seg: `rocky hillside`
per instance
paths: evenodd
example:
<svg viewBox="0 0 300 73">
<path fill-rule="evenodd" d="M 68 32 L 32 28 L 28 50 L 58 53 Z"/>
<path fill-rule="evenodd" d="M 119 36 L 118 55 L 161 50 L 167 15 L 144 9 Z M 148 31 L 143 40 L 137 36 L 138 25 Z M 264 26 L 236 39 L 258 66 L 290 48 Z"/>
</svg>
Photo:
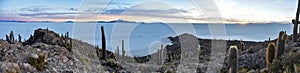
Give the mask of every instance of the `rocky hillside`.
<svg viewBox="0 0 300 73">
<path fill-rule="evenodd" d="M 226 73 L 228 72 L 230 68 L 229 63 L 231 62 L 229 59 L 229 52 L 228 50 L 230 46 L 237 46 L 238 48 L 238 61 L 237 59 L 238 64 L 238 68 L 239 72 L 243 73 L 250 72 L 255 73 L 264 72 L 264 70 L 268 70 L 266 61 L 266 50 L 268 46 L 269 43 L 274 42 L 276 45 L 278 39 L 262 42 L 257 42 L 237 40 L 226 40 L 208 39 L 204 39 L 198 38 L 190 34 L 184 34 L 174 37 L 169 37 L 173 44 L 171 45 L 166 46 L 166 51 L 170 52 L 172 57 L 172 64 L 171 65 L 169 59 L 165 60 L 164 66 L 160 68 L 159 72 L 164 72 L 170 70 L 170 69 L 175 71 L 173 72 L 195 72 L 200 73 L 209 72 L 219 72 Z M 269 72 L 270 71 L 278 73 L 281 73 L 287 70 L 291 70 L 288 72 L 296 72 L 293 70 L 299 70 L 299 68 L 295 69 L 296 65 L 299 66 L 300 62 L 300 42 L 298 42 L 292 43 L 292 37 L 288 36 L 286 40 L 285 47 L 283 51 L 283 55 L 274 60 L 277 62 L 269 68 Z M 192 59 L 190 59 L 186 58 L 186 54 L 191 54 L 189 53 L 193 53 L 192 57 L 193 59 L 193 57 L 198 59 L 198 63 L 193 63 Z M 189 70 L 191 66 L 193 67 L 193 64 L 197 64 L 197 69 L 195 70 Z M 210 69 L 210 67 L 217 67 L 221 65 L 223 67 L 220 69 Z M 187 64 L 182 64 L 182 62 L 186 59 L 189 61 L 186 61 L 192 65 Z M 217 45 L 212 46 L 212 42 L 218 42 Z M 214 51 L 218 51 L 220 52 L 217 54 L 213 54 Z M 219 46 L 221 45 L 226 45 L 224 46 Z M 215 61 L 219 61 L 220 62 L 215 62 Z M 199 44 L 194 44 L 197 43 Z"/>
<path fill-rule="evenodd" d="M 102 51 L 102 50 L 87 43 L 72 39 L 67 35 L 69 35 L 68 31 L 66 34 L 60 36 L 56 33 L 47 29 L 38 29 L 34 31 L 34 35 L 31 35 L 29 39 L 23 42 L 14 40 L 14 38 L 10 37 L 14 35 L 7 36 L 6 40 L 0 40 L 0 73 L 13 73 L 36 72 L 43 72 L 47 73 L 51 72 L 58 73 L 73 73 L 73 72 L 77 73 L 104 72 L 108 71 L 115 72 L 113 71 L 123 72 L 127 72 L 120 67 L 116 67 L 108 65 L 114 62 L 99 59 L 102 54 L 95 51 Z M 108 58 L 113 60 L 114 56 L 113 56 L 112 52 L 107 51 L 109 56 Z"/>
</svg>

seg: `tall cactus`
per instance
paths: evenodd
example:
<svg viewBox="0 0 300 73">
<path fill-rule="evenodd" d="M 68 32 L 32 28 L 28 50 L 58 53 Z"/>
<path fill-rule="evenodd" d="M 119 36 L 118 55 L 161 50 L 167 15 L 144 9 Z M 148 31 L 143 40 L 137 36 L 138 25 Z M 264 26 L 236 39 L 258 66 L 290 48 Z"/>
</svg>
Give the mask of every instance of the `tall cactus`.
<svg viewBox="0 0 300 73">
<path fill-rule="evenodd" d="M 9 42 L 10 40 L 9 36 L 7 34 L 6 36 L 6 41 Z"/>
<path fill-rule="evenodd" d="M 22 38 L 20 34 L 18 34 L 18 41 L 21 42 L 23 42 L 21 40 Z"/>
<path fill-rule="evenodd" d="M 298 65 L 294 64 L 294 67 L 295 73 L 299 73 L 300 72 L 300 68 L 298 68 Z"/>
<path fill-rule="evenodd" d="M 117 48 L 115 52 L 116 58 L 118 61 L 119 59 L 119 46 L 117 46 Z"/>
<path fill-rule="evenodd" d="M 276 43 L 270 42 L 268 45 L 268 46 L 266 50 L 266 59 L 267 67 L 270 68 L 270 66 L 273 62 L 273 61 L 277 56 L 277 48 L 275 44 Z"/>
<path fill-rule="evenodd" d="M 160 65 L 162 65 L 160 63 L 161 59 L 160 56 L 161 58 L 160 54 L 161 56 L 160 51 L 158 48 L 157 53 L 158 58 L 157 56 L 158 60 L 157 64 Z"/>
<path fill-rule="evenodd" d="M 14 40 L 14 35 L 13 30 L 12 32 L 11 30 L 10 37 L 11 42 L 14 42 L 15 38 Z"/>
<path fill-rule="evenodd" d="M 67 30 L 66 34 L 66 38 L 69 38 L 69 32 Z"/>
<path fill-rule="evenodd" d="M 170 51 L 168 51 L 168 61 L 171 62 L 173 61 L 172 52 Z"/>
<path fill-rule="evenodd" d="M 124 46 L 124 40 L 122 40 L 122 58 L 124 62 L 125 60 L 125 54 L 126 52 Z"/>
<path fill-rule="evenodd" d="M 229 66 L 230 68 L 229 73 L 237 73 L 238 71 L 238 50 L 237 46 L 230 46 L 229 51 Z"/>
<path fill-rule="evenodd" d="M 278 54 L 277 52 L 277 58 L 278 58 L 282 57 L 280 56 L 283 55 L 285 47 L 286 39 L 287 41 L 287 36 L 285 32 L 284 31 L 280 31 L 279 34 L 277 41 L 277 45 L 278 51 L 277 50 Z"/>
<path fill-rule="evenodd" d="M 102 59 L 106 60 L 106 42 L 105 35 L 104 28 L 105 27 L 101 26 L 102 38 L 102 53 L 103 55 Z"/>
<path fill-rule="evenodd" d="M 292 22 L 294 24 L 293 31 L 293 42 L 296 42 L 298 39 L 298 32 L 297 34 L 298 30 L 299 19 L 299 15 L 300 9 L 299 10 L 300 6 L 300 0 L 298 0 L 298 6 L 296 14 L 296 19 L 293 19 Z"/>
<path fill-rule="evenodd" d="M 164 48 L 162 43 L 161 45 L 161 49 L 159 55 L 160 53 L 160 59 L 159 64 L 162 65 L 163 63 L 164 56 L 163 58 L 163 56 L 164 52 L 163 54 L 164 50 L 163 52 Z"/>
<path fill-rule="evenodd" d="M 244 42 L 240 42 L 240 47 L 241 45 L 240 50 L 243 51 L 244 50 L 245 44 Z"/>
</svg>

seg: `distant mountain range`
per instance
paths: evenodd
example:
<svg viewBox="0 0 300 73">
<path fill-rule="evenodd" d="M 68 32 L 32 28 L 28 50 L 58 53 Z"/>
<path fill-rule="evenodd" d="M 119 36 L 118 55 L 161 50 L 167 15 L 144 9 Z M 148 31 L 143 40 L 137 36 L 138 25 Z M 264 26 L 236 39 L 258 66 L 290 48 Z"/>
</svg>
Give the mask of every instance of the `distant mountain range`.
<svg viewBox="0 0 300 73">
<path fill-rule="evenodd" d="M 142 22 L 135 22 L 131 21 L 119 20 L 116 20 L 112 21 L 89 21 L 84 23 L 117 23 L 115 22 L 122 23 L 144 23 Z M 0 22 L 51 22 L 56 23 L 53 21 L 27 21 L 13 20 L 0 20 Z M 66 21 L 64 22 L 58 22 L 61 23 L 73 23 L 77 21 Z"/>
<path fill-rule="evenodd" d="M 120 20 L 106 21 L 94 21 L 80 22 L 81 23 L 137 23 L 146 24 L 150 24 L 157 23 L 155 24 L 160 23 L 164 23 L 162 22 L 139 22 L 129 21 L 118 19 Z M 0 22 L 20 22 L 24 23 L 28 22 L 43 23 L 74 23 L 77 21 L 67 21 L 61 22 L 47 21 L 27 21 L 13 20 L 0 20 Z M 269 22 L 267 23 L 246 23 L 249 24 L 287 24 L 291 22 Z M 240 24 L 238 23 L 228 23 L 231 24 Z M 194 24 L 199 24 L 197 23 L 191 23 Z"/>
</svg>

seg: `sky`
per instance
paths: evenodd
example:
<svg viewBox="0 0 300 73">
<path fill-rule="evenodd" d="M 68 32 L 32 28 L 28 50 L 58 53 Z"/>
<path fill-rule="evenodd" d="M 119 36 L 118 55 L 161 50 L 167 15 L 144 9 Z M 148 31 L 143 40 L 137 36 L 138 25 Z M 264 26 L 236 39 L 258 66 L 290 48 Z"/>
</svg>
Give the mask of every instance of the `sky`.
<svg viewBox="0 0 300 73">
<path fill-rule="evenodd" d="M 51 21 L 58 22 L 71 21 L 80 22 L 101 21 L 105 21 L 122 20 L 138 22 L 155 22 L 178 23 L 204 23 L 210 21 L 219 21 L 227 23 L 262 23 L 279 22 L 286 23 L 290 21 L 295 18 L 297 6 L 297 0 L 0 0 L 0 20 L 7 20 L 30 21 Z"/>
</svg>

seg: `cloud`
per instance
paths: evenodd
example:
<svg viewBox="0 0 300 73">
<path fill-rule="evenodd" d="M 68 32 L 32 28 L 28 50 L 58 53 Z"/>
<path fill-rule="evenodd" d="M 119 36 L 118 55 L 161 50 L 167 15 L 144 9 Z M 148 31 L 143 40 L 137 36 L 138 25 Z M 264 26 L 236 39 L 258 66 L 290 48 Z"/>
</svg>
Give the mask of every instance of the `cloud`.
<svg viewBox="0 0 300 73">
<path fill-rule="evenodd" d="M 280 3 L 284 0 L 277 0 L 278 3 Z"/>
<path fill-rule="evenodd" d="M 21 8 L 20 11 L 24 11 L 35 12 L 40 12 L 45 11 L 56 10 L 52 8 Z"/>
<path fill-rule="evenodd" d="M 78 11 L 78 8 L 64 8 L 67 10 L 74 11 Z"/>
<path fill-rule="evenodd" d="M 18 15 L 23 16 L 47 16 L 56 15 L 60 15 L 71 14 L 75 14 L 77 13 L 66 12 L 64 13 L 36 13 L 28 14 L 22 13 Z"/>
</svg>

